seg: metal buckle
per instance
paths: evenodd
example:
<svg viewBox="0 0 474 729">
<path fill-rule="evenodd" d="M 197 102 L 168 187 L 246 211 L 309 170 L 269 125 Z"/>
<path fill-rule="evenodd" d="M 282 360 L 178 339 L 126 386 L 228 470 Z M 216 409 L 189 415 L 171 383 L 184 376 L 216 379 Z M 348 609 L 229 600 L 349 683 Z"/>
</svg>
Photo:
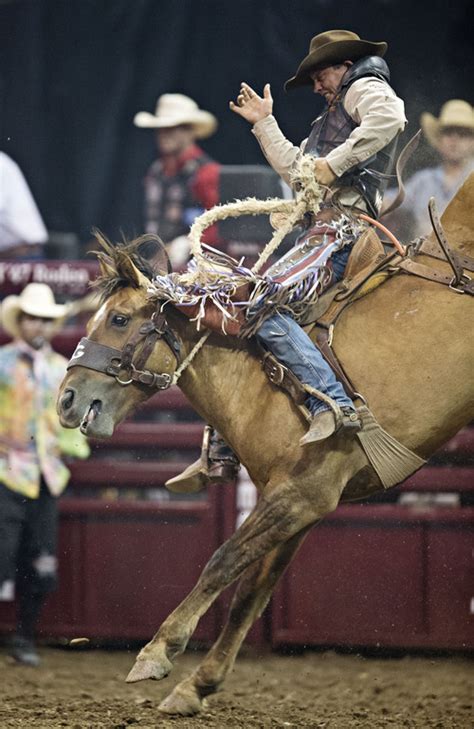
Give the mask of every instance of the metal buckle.
<svg viewBox="0 0 474 729">
<path fill-rule="evenodd" d="M 133 383 L 133 378 L 132 378 L 128 380 L 124 381 L 119 378 L 119 376 L 115 376 L 116 381 L 122 386 L 127 386 Z"/>
<path fill-rule="evenodd" d="M 285 371 L 282 365 L 275 363 L 268 363 L 267 359 L 266 368 L 266 372 L 269 379 L 272 383 L 278 386 L 282 384 L 285 375 Z"/>
<path fill-rule="evenodd" d="M 367 406 L 367 401 L 365 397 L 361 394 L 358 392 L 354 391 L 354 396 L 362 401 L 363 405 Z"/>
<path fill-rule="evenodd" d="M 118 374 L 115 374 L 114 376 L 117 382 L 122 386 L 127 386 L 133 383 L 133 377 L 128 380 L 125 381 L 121 380 Z M 130 367 L 130 371 L 131 373 L 135 371 L 135 366 L 134 368 L 133 362 Z"/>
<path fill-rule="evenodd" d="M 112 358 L 109 365 L 105 368 L 105 373 L 110 375 L 114 377 L 118 377 L 121 367 L 121 359 L 117 358 Z"/>
<path fill-rule="evenodd" d="M 155 384 L 156 388 L 160 390 L 165 390 L 169 388 L 171 386 L 172 382 L 172 377 L 170 374 L 166 373 L 162 373 L 154 376 L 157 377 L 164 378 L 165 382 L 163 385 Z"/>
<path fill-rule="evenodd" d="M 454 276 L 449 285 L 449 289 L 450 289 L 455 292 L 460 294 L 464 294 L 466 290 L 456 287 L 458 286 L 453 286 L 453 282 L 455 281 L 455 277 Z M 464 273 L 461 276 L 459 283 L 460 284 L 464 283 L 467 284 L 472 280 L 470 276 Z"/>
</svg>

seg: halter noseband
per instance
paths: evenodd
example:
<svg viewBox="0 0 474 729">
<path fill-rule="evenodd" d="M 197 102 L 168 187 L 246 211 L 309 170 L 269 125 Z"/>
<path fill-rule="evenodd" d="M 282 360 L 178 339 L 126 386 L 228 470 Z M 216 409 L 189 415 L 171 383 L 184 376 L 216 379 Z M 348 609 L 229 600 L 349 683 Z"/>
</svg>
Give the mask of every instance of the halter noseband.
<svg viewBox="0 0 474 729">
<path fill-rule="evenodd" d="M 120 385 L 125 386 L 135 383 L 155 388 L 161 390 L 167 390 L 173 383 L 173 376 L 167 373 L 156 373 L 149 370 L 143 369 L 157 341 L 163 339 L 170 348 L 179 364 L 180 343 L 176 336 L 169 326 L 163 313 L 155 312 L 150 319 L 143 323 L 136 334 L 131 337 L 122 350 L 107 346 L 91 340 L 86 337 L 81 338 L 67 366 L 67 371 L 75 366 L 82 366 L 114 377 Z M 133 359 L 137 346 L 143 339 L 143 346 L 134 363 Z M 122 380 L 120 376 L 121 371 L 125 371 L 128 379 Z"/>
</svg>

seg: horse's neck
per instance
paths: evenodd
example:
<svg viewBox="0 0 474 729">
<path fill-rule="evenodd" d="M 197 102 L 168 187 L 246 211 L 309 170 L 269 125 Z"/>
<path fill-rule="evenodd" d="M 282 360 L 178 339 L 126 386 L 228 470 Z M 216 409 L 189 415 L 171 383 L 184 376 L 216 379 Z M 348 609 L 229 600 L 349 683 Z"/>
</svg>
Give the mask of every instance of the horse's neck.
<svg viewBox="0 0 474 729">
<path fill-rule="evenodd" d="M 297 449 L 287 449 L 292 442 L 297 443 L 302 434 L 302 423 L 301 418 L 288 397 L 271 386 L 260 364 L 252 343 L 231 337 L 224 337 L 213 334 L 180 377 L 179 385 L 198 414 L 218 431 L 233 449 L 252 474 L 255 483 L 264 482 L 270 469 L 284 457 L 289 462 L 298 458 Z M 199 338 L 193 323 L 185 322 L 181 319 L 173 323 L 184 342 L 187 354 Z"/>
<path fill-rule="evenodd" d="M 250 347 L 238 340 L 228 340 L 212 333 L 209 339 L 183 372 L 178 384 L 202 418 L 218 428 L 218 422 L 224 419 L 232 421 L 240 409 L 245 390 L 253 371 L 259 368 L 257 362 L 250 352 Z M 189 354 L 202 335 L 196 332 L 193 322 L 184 322 L 180 320 L 179 333 L 184 343 L 185 357 Z"/>
</svg>

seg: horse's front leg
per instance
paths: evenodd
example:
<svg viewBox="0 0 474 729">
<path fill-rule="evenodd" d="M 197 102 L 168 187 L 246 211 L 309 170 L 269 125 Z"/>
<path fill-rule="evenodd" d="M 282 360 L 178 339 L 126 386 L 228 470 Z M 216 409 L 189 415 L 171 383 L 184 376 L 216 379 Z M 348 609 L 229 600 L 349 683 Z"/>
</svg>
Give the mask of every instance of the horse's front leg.
<svg viewBox="0 0 474 729">
<path fill-rule="evenodd" d="M 140 652 L 127 678 L 128 683 L 150 678 L 158 680 L 168 675 L 172 667 L 172 660 L 184 650 L 200 618 L 224 589 L 239 577 L 247 567 L 336 507 L 339 493 L 330 499 L 316 498 L 313 503 L 301 498 L 298 488 L 286 486 L 272 489 L 271 497 L 262 497 L 252 513 L 231 538 L 216 551 L 204 569 L 196 585 L 189 594 L 164 622 L 156 635 Z"/>
<path fill-rule="evenodd" d="M 239 583 L 233 598 L 226 624 L 218 639 L 199 666 L 190 676 L 179 683 L 172 692 L 160 705 L 159 710 L 172 715 L 194 715 L 202 709 L 204 699 L 217 691 L 232 668 L 241 645 L 253 623 L 260 616 L 268 602 L 279 578 L 291 560 L 307 532 L 307 528 L 285 543 L 275 548 L 271 553 L 247 568 Z"/>
</svg>

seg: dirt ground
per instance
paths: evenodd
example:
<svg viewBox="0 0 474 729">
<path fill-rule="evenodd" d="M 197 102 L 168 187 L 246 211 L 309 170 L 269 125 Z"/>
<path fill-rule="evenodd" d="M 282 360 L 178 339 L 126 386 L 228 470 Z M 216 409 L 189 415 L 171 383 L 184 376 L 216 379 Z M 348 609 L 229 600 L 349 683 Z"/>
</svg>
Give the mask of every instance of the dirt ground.
<svg viewBox="0 0 474 729">
<path fill-rule="evenodd" d="M 176 729 L 207 728 L 243 729 L 289 727 L 311 727 L 325 729 L 418 727 L 444 729 L 469 728 L 473 727 L 472 694 L 473 663 L 466 658 L 426 657 L 410 656 L 386 659 L 308 651 L 298 656 L 271 654 L 259 655 L 247 649 L 239 659 L 222 692 L 209 699 L 206 708 L 198 717 L 170 719 L 159 714 L 157 705 L 196 664 L 202 653 L 188 653 L 177 661 L 174 674 L 160 683 L 149 681 L 131 685 L 124 684 L 124 678 L 132 664 L 136 651 L 41 648 L 42 665 L 36 669 L 21 667 L 11 663 L 3 648 L 0 653 L 0 727 L 95 729 L 125 729 L 129 727 Z"/>
</svg>

